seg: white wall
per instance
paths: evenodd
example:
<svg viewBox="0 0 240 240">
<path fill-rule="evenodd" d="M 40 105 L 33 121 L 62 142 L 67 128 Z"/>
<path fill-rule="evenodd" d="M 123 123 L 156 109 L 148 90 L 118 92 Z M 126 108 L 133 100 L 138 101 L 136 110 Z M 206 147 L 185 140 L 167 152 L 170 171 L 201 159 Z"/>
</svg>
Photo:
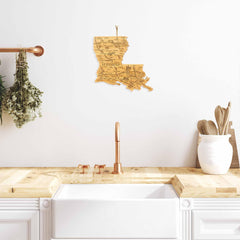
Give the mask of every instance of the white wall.
<svg viewBox="0 0 240 240">
<path fill-rule="evenodd" d="M 236 128 L 240 128 L 240 81 L 239 77 L 240 71 L 240 1 L 218 0 L 181 1 L 177 0 L 84 0 L 44 0 L 40 1 L 26 0 L 0 0 L 0 47 L 27 47 L 39 44 L 45 46 L 45 55 L 39 58 L 28 54 L 30 80 L 44 92 L 43 103 L 43 117 L 25 126 L 20 130 L 16 128 L 8 116 L 4 115 L 4 123 L 0 130 L 0 166 L 75 166 L 79 163 L 105 163 L 111 167 L 114 160 L 114 121 L 121 121 L 121 158 L 124 166 L 195 166 L 196 148 L 196 121 L 203 118 L 212 119 L 215 106 L 220 104 L 226 107 L 228 100 L 232 101 L 233 109 L 232 118 Z M 121 86 L 113 86 L 102 83 L 94 83 L 98 64 L 93 49 L 93 36 L 115 36 L 114 24 L 119 25 L 119 34 L 127 36 L 130 46 L 124 58 L 124 63 L 144 63 L 144 70 L 150 78 L 149 85 L 155 89 L 151 92 L 145 89 L 132 92 Z M 0 73 L 6 76 L 5 80 L 8 86 L 12 85 L 15 68 L 15 54 L 0 54 L 1 63 Z"/>
</svg>

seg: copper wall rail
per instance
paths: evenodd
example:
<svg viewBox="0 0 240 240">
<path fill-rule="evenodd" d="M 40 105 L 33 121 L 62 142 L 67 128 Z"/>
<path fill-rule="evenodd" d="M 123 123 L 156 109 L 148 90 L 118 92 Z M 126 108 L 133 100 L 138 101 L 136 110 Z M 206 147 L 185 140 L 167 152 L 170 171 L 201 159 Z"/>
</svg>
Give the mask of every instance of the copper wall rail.
<svg viewBox="0 0 240 240">
<path fill-rule="evenodd" d="M 24 48 L 0 48 L 0 52 L 19 52 L 21 50 L 25 50 L 27 52 L 32 53 L 36 56 L 42 56 L 44 52 L 44 48 L 41 46 L 34 46 L 36 47 Z"/>
</svg>

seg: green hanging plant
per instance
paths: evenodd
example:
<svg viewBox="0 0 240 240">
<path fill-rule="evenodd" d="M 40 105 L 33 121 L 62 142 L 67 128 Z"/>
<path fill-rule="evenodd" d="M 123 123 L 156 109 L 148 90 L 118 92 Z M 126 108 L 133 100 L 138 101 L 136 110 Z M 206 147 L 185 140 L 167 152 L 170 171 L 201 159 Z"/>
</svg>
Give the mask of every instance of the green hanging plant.
<svg viewBox="0 0 240 240">
<path fill-rule="evenodd" d="M 7 112 L 12 116 L 13 120 L 16 125 L 16 127 L 21 128 L 26 122 L 33 121 L 36 117 L 41 116 L 40 107 L 42 102 L 40 98 L 43 93 L 39 89 L 32 85 L 29 80 L 28 73 L 28 65 L 26 57 L 26 52 L 22 49 L 17 56 L 16 61 L 16 67 L 15 80 L 13 86 L 7 91 L 6 96 L 4 102 L 4 107 Z"/>
<path fill-rule="evenodd" d="M 0 120 L 2 125 L 2 121 L 3 105 L 3 101 L 6 93 L 6 89 L 3 84 L 4 83 L 3 78 L 2 74 L 1 76 L 0 74 Z"/>
</svg>

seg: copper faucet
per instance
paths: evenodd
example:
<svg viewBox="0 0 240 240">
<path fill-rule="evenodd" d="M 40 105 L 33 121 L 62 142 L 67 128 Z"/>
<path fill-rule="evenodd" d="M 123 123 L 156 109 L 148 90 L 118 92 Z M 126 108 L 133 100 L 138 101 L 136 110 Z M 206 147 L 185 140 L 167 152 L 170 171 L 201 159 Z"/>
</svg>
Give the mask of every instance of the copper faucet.
<svg viewBox="0 0 240 240">
<path fill-rule="evenodd" d="M 121 174 L 123 173 L 122 166 L 120 162 L 120 124 L 121 123 L 117 122 L 115 124 L 115 158 L 114 169 L 113 174 Z"/>
</svg>

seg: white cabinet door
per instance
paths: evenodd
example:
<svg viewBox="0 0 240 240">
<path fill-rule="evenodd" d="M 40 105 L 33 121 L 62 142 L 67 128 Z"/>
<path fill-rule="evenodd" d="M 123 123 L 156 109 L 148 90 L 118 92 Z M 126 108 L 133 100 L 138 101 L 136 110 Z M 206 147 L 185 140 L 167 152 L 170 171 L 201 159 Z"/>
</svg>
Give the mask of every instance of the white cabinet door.
<svg viewBox="0 0 240 240">
<path fill-rule="evenodd" d="M 35 210 L 1 210 L 0 213 L 0 239 L 3 240 L 39 240 L 39 211 Z"/>
<path fill-rule="evenodd" d="M 193 239 L 196 240 L 212 239 L 217 240 L 223 239 L 225 240 L 236 239 L 240 239 L 240 210 L 192 210 L 193 230 Z"/>
</svg>

